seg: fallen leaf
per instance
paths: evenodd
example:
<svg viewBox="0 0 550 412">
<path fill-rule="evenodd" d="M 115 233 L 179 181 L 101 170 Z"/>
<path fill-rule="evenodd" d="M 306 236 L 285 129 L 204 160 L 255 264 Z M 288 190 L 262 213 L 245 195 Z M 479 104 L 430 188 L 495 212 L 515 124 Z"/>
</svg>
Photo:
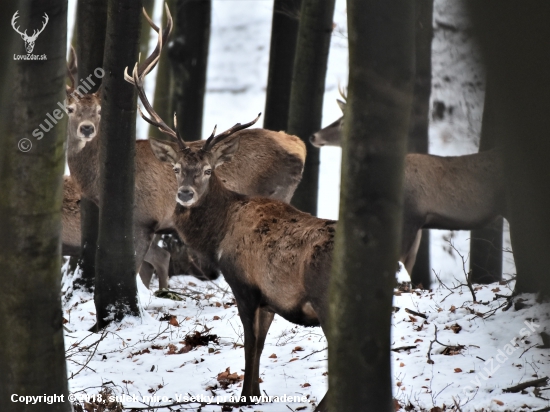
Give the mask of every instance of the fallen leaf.
<svg viewBox="0 0 550 412">
<path fill-rule="evenodd" d="M 303 388 L 309 387 L 311 386 L 310 384 L 306 382 L 307 383 L 305 383 L 301 385 L 299 385 Z"/>
<path fill-rule="evenodd" d="M 499 400 L 494 399 L 493 402 L 497 403 L 499 406 L 503 406 L 504 404 L 505 403 Z"/>
<path fill-rule="evenodd" d="M 462 371 L 462 369 L 460 368 L 454 368 L 454 372 L 457 373 L 463 372 Z"/>
<path fill-rule="evenodd" d="M 453 305 L 452 305 L 449 310 L 451 311 L 449 312 L 455 313 L 456 307 Z"/>
<path fill-rule="evenodd" d="M 406 366 L 405 365 L 402 361 L 399 366 L 402 367 Z"/>
<path fill-rule="evenodd" d="M 179 322 L 177 320 L 176 316 L 171 316 L 170 321 L 169 319 L 169 324 L 173 326 L 177 327 L 179 326 Z"/>
<path fill-rule="evenodd" d="M 270 355 L 269 358 L 273 358 L 273 359 L 277 358 L 277 355 L 274 353 Z"/>
<path fill-rule="evenodd" d="M 221 318 L 219 316 L 215 315 L 213 318 L 213 320 L 220 320 Z"/>
<path fill-rule="evenodd" d="M 298 360 L 300 358 L 295 357 L 297 358 L 293 358 L 288 361 L 291 362 Z"/>
</svg>

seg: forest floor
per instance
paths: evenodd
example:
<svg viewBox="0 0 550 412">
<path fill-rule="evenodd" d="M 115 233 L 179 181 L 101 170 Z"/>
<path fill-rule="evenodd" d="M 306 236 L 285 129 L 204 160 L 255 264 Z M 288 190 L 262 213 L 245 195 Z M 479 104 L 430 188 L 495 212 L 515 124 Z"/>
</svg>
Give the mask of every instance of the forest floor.
<svg viewBox="0 0 550 412">
<path fill-rule="evenodd" d="M 506 388 L 550 375 L 550 350 L 536 347 L 543 344 L 539 332 L 550 330 L 550 305 L 537 303 L 533 295 L 520 295 L 512 307 L 505 310 L 513 282 L 475 287 L 476 301 L 464 283 L 463 262 L 459 254 L 468 257 L 469 232 L 432 231 L 431 259 L 435 283 L 430 291 L 395 292 L 392 337 L 393 391 L 401 410 L 437 412 L 441 410 L 482 411 L 526 411 L 550 407 L 550 386 L 528 387 L 516 393 L 503 392 Z M 67 354 L 70 391 L 76 395 L 94 395 L 105 389 L 116 395 L 135 395 L 136 401 L 123 400 L 124 407 L 143 407 L 147 404 L 168 404 L 192 396 L 215 397 L 213 401 L 239 395 L 244 359 L 242 327 L 232 294 L 223 278 L 210 282 L 202 282 L 190 277 L 178 276 L 170 279 L 170 286 L 183 301 L 157 298 L 138 281 L 143 317 L 111 326 L 102 335 L 86 332 L 96 320 L 92 295 L 80 293 L 69 295 L 70 278 L 64 280 L 65 343 Z M 222 129 L 255 116 L 264 106 L 269 50 L 272 1 L 223 0 L 213 2 L 212 32 L 204 123 L 204 136 L 217 124 Z M 471 38 L 471 28 L 461 0 L 436 0 L 434 14 L 432 115 L 430 121 L 430 153 L 442 155 L 459 155 L 477 151 L 483 102 L 484 86 L 480 55 Z M 305 396 L 307 401 L 267 403 L 240 409 L 254 411 L 311 410 L 328 389 L 326 340 L 320 328 L 307 328 L 294 325 L 276 316 L 269 333 L 261 361 L 262 392 L 269 396 Z M 327 77 L 323 126 L 342 116 L 336 103 L 338 84 L 345 86 L 347 81 L 347 50 L 345 0 L 336 0 L 335 33 L 332 40 Z M 322 148 L 318 216 L 337 219 L 341 153 L 339 148 Z M 515 271 L 511 254 L 505 253 L 505 279 L 510 280 Z M 201 404 L 180 405 L 181 410 L 199 410 Z M 147 126 L 139 119 L 138 131 L 145 139 Z M 146 84 L 151 95 L 155 76 L 152 72 Z M 201 411 L 221 411 L 218 406 L 203 406 Z"/>
<path fill-rule="evenodd" d="M 541 339 L 540 332 L 550 330 L 550 304 L 536 304 L 534 295 L 520 295 L 510 308 L 506 296 L 510 296 L 513 283 L 474 286 L 475 300 L 463 277 L 447 284 L 439 284 L 431 290 L 395 291 L 392 321 L 392 361 L 394 397 L 401 410 L 436 412 L 446 410 L 479 411 L 529 411 L 550 407 L 550 384 L 546 381 L 539 383 L 540 387 L 530 386 L 516 393 L 509 393 L 505 390 L 519 384 L 550 376 L 550 346 Z M 194 397 L 203 401 L 201 411 L 221 411 L 216 402 L 230 402 L 240 397 L 244 365 L 243 331 L 234 299 L 226 282 L 221 278 L 215 281 L 202 282 L 188 276 L 177 276 L 170 279 L 170 287 L 182 301 L 158 298 L 139 281 L 139 297 L 143 312 L 142 319 L 133 318 L 109 327 L 100 335 L 87 331 L 95 322 L 95 309 L 92 295 L 80 292 L 65 295 L 64 311 L 67 360 L 70 391 L 77 396 L 94 395 L 107 388 L 113 396 L 119 396 L 125 409 L 179 403 Z M 260 366 L 262 392 L 273 401 L 239 409 L 254 411 L 311 410 L 327 391 L 327 341 L 320 328 L 297 326 L 276 315 L 268 335 Z M 177 406 L 172 410 L 197 410 L 202 405 L 196 402 Z M 288 397 L 298 397 L 299 402 L 287 402 Z M 65 289 L 72 279 L 66 279 Z"/>
</svg>

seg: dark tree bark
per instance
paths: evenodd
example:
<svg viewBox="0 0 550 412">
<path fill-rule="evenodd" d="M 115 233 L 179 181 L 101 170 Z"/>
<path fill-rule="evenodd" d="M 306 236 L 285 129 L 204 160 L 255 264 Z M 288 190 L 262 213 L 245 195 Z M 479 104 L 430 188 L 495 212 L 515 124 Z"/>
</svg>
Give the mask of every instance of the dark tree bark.
<svg viewBox="0 0 550 412">
<path fill-rule="evenodd" d="M 96 261 L 95 301 L 97 321 L 97 328 L 102 328 L 113 320 L 118 321 L 127 315 L 140 316 L 137 298 L 133 220 L 134 198 L 136 95 L 133 86 L 125 81 L 123 75 L 125 67 L 133 67 L 138 58 L 139 41 L 141 24 L 141 1 L 131 0 L 111 1 L 108 6 L 107 30 L 104 59 L 104 69 L 106 74 L 103 79 L 101 133 L 100 140 L 100 162 L 99 231 Z"/>
<path fill-rule="evenodd" d="M 350 61 L 349 88 L 342 153 L 342 175 L 340 209 L 332 272 L 330 298 L 329 360 L 329 410 L 346 411 L 365 410 L 365 405 L 372 411 L 393 411 L 390 338 L 393 289 L 399 253 L 403 210 L 403 175 L 414 80 L 414 2 L 403 0 L 388 2 L 384 0 L 347 0 Z"/>
<path fill-rule="evenodd" d="M 299 24 L 299 13 L 301 6 L 301 0 L 275 0 L 273 10 L 268 80 L 267 84 L 266 103 L 264 114 L 264 128 L 277 131 L 287 130 L 288 122 L 291 86 Z"/>
<path fill-rule="evenodd" d="M 202 136 L 202 125 L 204 102 L 204 97 L 206 85 L 206 73 L 208 57 L 212 5 L 211 0 L 178 0 L 176 4 L 174 37 L 172 44 L 168 51 L 172 63 L 174 78 L 174 95 L 173 107 L 176 112 L 178 120 L 178 128 L 181 135 L 185 140 L 200 140 Z"/>
<path fill-rule="evenodd" d="M 428 153 L 429 147 L 429 139 L 428 135 L 429 125 L 429 105 L 431 90 L 431 50 L 433 35 L 432 19 L 433 15 L 433 0 L 415 0 L 415 80 L 412 111 L 409 128 L 408 153 Z M 430 230 L 423 230 L 421 243 L 417 255 L 416 261 L 411 275 L 412 283 L 416 285 L 421 284 L 425 288 L 429 289 L 431 282 L 430 253 Z"/>
<path fill-rule="evenodd" d="M 155 89 L 153 105 L 156 111 L 162 119 L 172 119 L 173 115 L 172 105 L 173 97 L 173 88 L 172 71 L 168 53 L 164 52 L 161 55 L 157 68 L 157 75 L 155 85 Z M 148 135 L 158 139 L 161 139 L 165 138 L 165 134 L 150 124 Z M 166 2 L 171 11 L 175 10 L 175 0 L 169 0 Z M 164 17 L 163 22 L 165 22 L 167 17 Z M 165 16 L 165 10 L 162 14 Z M 151 30 L 149 26 L 147 30 Z"/>
<path fill-rule="evenodd" d="M 550 124 L 547 117 L 550 112 L 550 83 L 547 78 L 550 71 L 550 24 L 550 3 L 531 1 L 523 3 L 520 10 L 516 1 L 506 0 L 480 2 L 468 2 L 482 46 L 487 67 L 487 75 L 492 85 L 494 109 L 499 116 L 499 143 L 502 147 L 505 172 L 508 186 L 507 191 L 512 243 L 517 271 L 516 291 L 521 292 L 540 292 L 550 296 L 550 278 L 547 273 L 547 254 L 550 247 L 550 192 L 547 188 L 550 174 L 550 138 Z"/>
<path fill-rule="evenodd" d="M 0 293 L 0 410 L 10 412 L 36 410 L 35 406 L 28 406 L 11 400 L 11 394 L 49 394 L 68 395 L 60 297 L 62 176 L 64 168 L 66 123 L 57 103 L 63 101 L 65 92 L 65 68 L 67 0 L 32 0 L 23 5 L 13 1 L 2 2 L 5 24 L 13 33 L 0 28 L 2 46 L 0 53 L 2 60 L 1 79 L 0 146 L 0 261 L 2 286 Z M 47 60 L 14 60 L 13 54 L 26 55 L 23 42 L 7 22 L 18 9 L 19 15 L 17 22 L 23 32 L 42 27 L 45 13 L 49 19 L 44 31 L 37 38 L 32 55 L 46 55 Z M 45 411 L 72 411 L 69 402 L 59 402 L 49 405 L 43 404 L 38 408 Z M 57 117 L 51 120 L 47 113 Z"/>
<path fill-rule="evenodd" d="M 75 46 L 77 55 L 78 71 L 78 81 L 92 74 L 96 68 L 103 67 L 103 59 L 107 19 L 107 0 L 80 0 L 77 7 L 76 28 L 75 32 L 77 41 Z M 81 222 L 81 254 L 80 259 L 81 277 L 75 281 L 75 286 L 80 286 L 89 291 L 93 290 L 95 274 L 95 256 L 97 248 L 97 241 L 99 221 L 99 209 L 93 201 L 83 197 L 80 202 Z M 95 83 L 90 90 L 90 94 L 97 91 L 100 85 L 99 79 L 95 76 Z"/>
<path fill-rule="evenodd" d="M 300 15 L 300 21 L 293 73 L 289 112 L 288 133 L 296 135 L 306 142 L 307 154 L 302 180 L 293 197 L 292 204 L 301 210 L 316 216 L 317 210 L 319 163 L 319 149 L 309 144 L 309 136 L 321 128 L 323 99 L 325 88 L 325 81 L 329 49 L 332 32 L 335 0 L 326 0 L 321 2 L 316 0 L 303 0 Z"/>
<path fill-rule="evenodd" d="M 470 269 L 473 282 L 486 284 L 498 281 L 502 279 L 503 246 L 503 219 L 500 218 L 490 224 L 485 228 L 471 231 L 470 252 Z M 494 90 L 491 90 L 490 80 L 487 80 L 486 89 L 479 151 L 489 150 L 495 147 L 498 141 L 500 132 L 498 121 L 498 114 L 494 110 Z"/>
</svg>

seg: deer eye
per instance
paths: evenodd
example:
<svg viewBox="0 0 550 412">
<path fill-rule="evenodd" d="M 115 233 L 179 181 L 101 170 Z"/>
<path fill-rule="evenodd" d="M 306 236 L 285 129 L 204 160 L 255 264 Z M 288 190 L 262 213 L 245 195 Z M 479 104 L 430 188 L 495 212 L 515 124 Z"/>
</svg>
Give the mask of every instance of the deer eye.
<svg viewBox="0 0 550 412">
<path fill-rule="evenodd" d="M 70 114 L 74 113 L 74 109 L 75 111 L 74 107 L 69 106 L 68 108 L 67 106 L 67 112 Z"/>
<path fill-rule="evenodd" d="M 204 175 L 211 175 L 212 171 L 211 169 L 207 169 L 204 171 Z"/>
</svg>

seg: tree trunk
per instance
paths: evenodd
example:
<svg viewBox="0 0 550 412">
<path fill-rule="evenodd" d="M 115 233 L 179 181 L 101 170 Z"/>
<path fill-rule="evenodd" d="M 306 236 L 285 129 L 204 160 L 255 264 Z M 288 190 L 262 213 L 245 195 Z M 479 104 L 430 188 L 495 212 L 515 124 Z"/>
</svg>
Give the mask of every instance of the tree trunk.
<svg viewBox="0 0 550 412">
<path fill-rule="evenodd" d="M 169 56 L 172 61 L 174 85 L 174 99 L 173 106 L 177 115 L 179 132 L 184 139 L 189 141 L 202 139 L 202 125 L 209 44 L 212 5 L 211 0 L 180 0 L 176 2 L 175 25 L 173 43 L 169 50 Z"/>
<path fill-rule="evenodd" d="M 173 95 L 173 89 L 172 70 L 167 51 L 161 54 L 161 56 L 157 68 L 157 73 L 153 105 L 156 111 L 162 119 L 172 119 L 173 115 L 172 105 Z M 149 128 L 148 135 L 158 139 L 165 139 L 165 134 L 160 131 L 157 127 L 150 125 Z M 171 11 L 175 10 L 175 0 L 169 0 L 166 2 Z M 167 21 L 165 16 L 162 22 Z M 151 30 L 149 26 L 147 30 Z M 164 17 L 166 12 L 163 12 Z"/>
<path fill-rule="evenodd" d="M 74 80 L 84 79 L 93 73 L 96 68 L 103 67 L 103 59 L 107 19 L 107 0 L 80 0 L 77 7 L 76 28 L 76 49 L 78 68 L 78 78 Z M 97 248 L 97 241 L 99 221 L 99 211 L 97 205 L 92 201 L 83 197 L 80 202 L 81 222 L 81 254 L 80 259 L 81 277 L 75 281 L 75 286 L 80 286 L 89 291 L 93 290 L 95 274 L 95 256 Z M 90 93 L 97 91 L 100 85 L 98 77 L 94 77 L 96 84 L 91 86 Z"/>
<path fill-rule="evenodd" d="M 329 364 L 329 410 L 348 411 L 365 410 L 365 405 L 372 411 L 393 411 L 390 340 L 393 288 L 399 253 L 403 211 L 403 175 L 414 80 L 414 3 L 408 0 L 388 2 L 384 0 L 347 0 L 350 60 L 349 90 L 342 153 L 342 175 L 339 225 L 336 236 L 330 295 Z"/>
<path fill-rule="evenodd" d="M 97 328 L 101 329 L 113 320 L 118 321 L 127 315 L 140 316 L 137 297 L 133 220 L 134 198 L 136 96 L 134 87 L 125 81 L 123 75 L 125 67 L 133 67 L 138 58 L 140 27 L 141 29 L 141 1 L 131 0 L 111 1 L 108 6 L 107 30 L 104 59 L 104 67 L 105 73 L 102 95 L 102 111 L 100 145 L 100 158 L 99 231 L 96 261 L 95 301 L 97 321 Z"/>
<path fill-rule="evenodd" d="M 68 396 L 60 295 L 62 174 L 64 169 L 66 122 L 57 104 L 63 101 L 65 93 L 65 61 L 67 26 L 67 0 L 35 0 L 25 2 L 25 7 L 12 0 L 2 4 L 6 21 L 19 10 L 17 24 L 22 28 L 41 28 L 47 15 L 49 19 L 44 31 L 39 35 L 31 53 L 26 52 L 20 36 L 6 23 L 12 33 L 2 28 L 0 55 L 3 59 L 0 74 L 2 85 L 0 120 L 0 231 L 0 276 L 2 283 L 0 290 L 0 410 L 9 412 L 35 410 L 35 407 L 11 401 L 11 394 L 27 395 L 42 394 Z M 50 405 L 43 404 L 38 408 L 45 411 L 72 411 L 69 402 L 57 402 Z M 14 55 L 46 55 L 47 60 L 14 60 Z"/>
<path fill-rule="evenodd" d="M 499 142 L 502 146 L 504 166 L 507 184 L 508 211 L 514 255 L 518 276 L 516 286 L 517 292 L 540 292 L 550 296 L 550 278 L 547 274 L 547 254 L 550 247 L 549 235 L 550 231 L 550 192 L 547 187 L 550 174 L 550 138 L 550 124 L 547 117 L 550 112 L 550 83 L 547 78 L 550 71 L 550 24 L 550 2 L 526 2 L 518 13 L 518 3 L 510 0 L 468 2 L 483 49 L 487 66 L 487 75 L 492 85 L 494 109 L 499 116 Z"/>
<path fill-rule="evenodd" d="M 502 279 L 503 246 L 503 219 L 500 218 L 490 224 L 485 228 L 471 231 L 470 252 L 470 269 L 473 282 L 486 284 L 498 281 Z M 486 89 L 480 142 L 479 151 L 489 150 L 496 147 L 500 134 L 498 120 L 498 114 L 494 110 L 494 103 L 490 100 L 494 98 L 494 91 L 490 89 L 489 79 L 486 84 Z"/>
<path fill-rule="evenodd" d="M 299 24 L 299 13 L 301 5 L 301 0 L 274 0 L 273 12 L 268 79 L 267 85 L 266 102 L 264 116 L 264 128 L 276 131 L 286 130 L 288 123 L 291 86 Z"/>
<path fill-rule="evenodd" d="M 309 136 L 321 128 L 323 99 L 325 88 L 325 81 L 330 42 L 332 31 L 335 0 L 326 0 L 321 2 L 316 0 L 303 0 L 300 15 L 300 20 L 292 80 L 289 114 L 288 133 L 296 135 L 306 142 L 307 154 L 302 180 L 293 197 L 292 204 L 302 211 L 316 215 L 317 209 L 319 162 L 319 149 L 309 144 Z"/>
<path fill-rule="evenodd" d="M 415 0 L 415 67 L 416 67 L 412 109 L 409 130 L 408 153 L 429 153 L 429 106 L 431 90 L 431 50 L 433 35 L 432 19 L 433 15 L 433 0 Z M 421 284 L 425 288 L 429 289 L 431 282 L 430 253 L 430 230 L 422 230 L 422 237 L 415 264 L 411 276 L 413 285 Z"/>
</svg>

